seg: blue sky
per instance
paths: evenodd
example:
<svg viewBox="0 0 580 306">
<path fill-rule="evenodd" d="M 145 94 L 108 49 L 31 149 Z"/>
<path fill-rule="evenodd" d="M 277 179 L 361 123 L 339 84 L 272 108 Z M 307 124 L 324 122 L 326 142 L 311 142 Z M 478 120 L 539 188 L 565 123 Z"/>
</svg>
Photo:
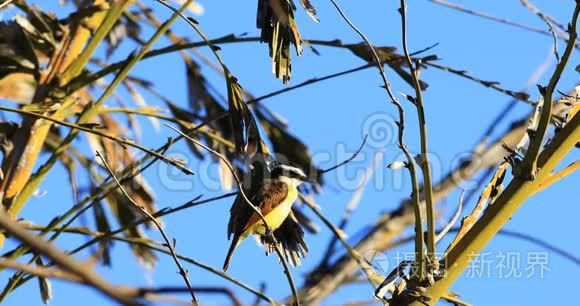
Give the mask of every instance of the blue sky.
<svg viewBox="0 0 580 306">
<path fill-rule="evenodd" d="M 408 35 L 411 52 L 439 42 L 431 52 L 439 56 L 442 64 L 471 73 L 481 79 L 499 81 L 505 89 L 520 90 L 534 71 L 545 61 L 552 47 L 552 38 L 467 15 L 424 1 L 410 1 L 408 10 L 409 30 Z M 263 102 L 290 122 L 290 131 L 302 139 L 316 156 L 331 156 L 319 166 L 326 168 L 349 156 L 359 145 L 370 119 L 396 117 L 396 111 L 379 85 L 381 81 L 376 68 L 360 72 L 293 91 Z M 482 263 L 491 260 L 489 276 L 485 270 L 482 276 L 463 275 L 451 288 L 466 301 L 475 305 L 531 305 L 562 304 L 569 301 L 569 295 L 553 292 L 574 292 L 573 279 L 580 270 L 578 266 L 553 253 L 547 253 L 547 270 L 542 277 L 537 271 L 527 278 L 528 256 L 547 252 L 537 246 L 513 238 L 498 236 L 486 248 Z M 439 165 L 433 169 L 436 179 L 445 175 L 465 152 L 470 152 L 488 124 L 511 99 L 507 96 L 445 72 L 429 69 L 420 76 L 431 85 L 424 95 L 431 151 Z M 578 185 L 580 175 L 576 173 L 532 198 L 513 217 L 505 228 L 526 233 L 561 247 L 578 256 L 580 248 L 570 233 L 580 209 L 574 201 L 572 188 Z M 225 199 L 168 216 L 164 219 L 167 233 L 176 238 L 179 252 L 216 267 L 220 267 L 230 242 L 226 240 L 226 226 L 231 199 Z M 355 211 L 346 230 L 352 236 L 383 212 L 395 208 L 410 192 L 410 185 L 405 177 L 399 185 L 396 178 L 402 176 L 383 167 L 400 157 L 400 151 L 388 140 L 377 171 L 363 195 L 359 208 Z M 221 46 L 224 61 L 246 89 L 257 96 L 285 87 L 271 75 L 271 64 L 266 44 L 245 43 Z M 401 46 L 400 19 L 397 10 L 400 1 L 338 1 L 351 19 L 375 45 Z M 247 240 L 237 251 L 228 272 L 256 288 L 265 281 L 268 295 L 279 299 L 290 294 L 281 267 L 274 256 L 266 257 L 253 241 Z M 206 12 L 197 18 L 208 37 L 219 37 L 228 34 L 260 35 L 255 26 L 256 1 L 201 1 Z M 170 257 L 160 257 L 158 266 L 150 272 L 136 263 L 126 245 L 116 243 L 112 268 L 96 268 L 99 272 L 116 283 L 146 286 L 166 286 L 183 284 Z M 344 188 L 344 177 L 353 186 L 379 148 L 371 143 L 354 162 L 337 172 L 328 175 L 328 184 L 316 198 L 326 216 L 337 222 L 352 195 L 352 188 Z M 185 70 L 181 57 L 175 53 L 140 62 L 131 73 L 154 82 L 163 93 L 183 106 L 187 105 Z M 163 165 L 147 170 L 146 176 L 157 196 L 159 208 L 177 206 L 199 195 L 210 197 L 224 192 L 205 188 L 201 176 L 185 177 L 171 175 L 171 182 L 162 179 Z M 55 214 L 64 212 L 74 203 L 66 187 L 64 170 L 57 167 L 39 188 L 44 195 L 32 198 L 20 215 L 39 224 L 46 224 Z M 363 64 L 360 59 L 341 49 L 317 47 L 320 57 L 306 49 L 302 57 L 293 56 L 292 84 Z M 315 23 L 299 8 L 297 18 L 303 38 L 314 39 L 339 39 L 348 43 L 360 42 L 359 37 L 348 27 L 328 1 L 314 1 L 321 23 Z M 471 8 L 547 30 L 545 23 L 514 1 L 464 1 L 458 2 Z M 54 280 L 54 298 L 50 305 L 111 304 L 91 289 Z M 319 222 L 321 233 L 305 236 L 311 251 L 302 266 L 291 270 L 300 287 L 304 277 L 318 262 L 332 234 Z M 324 302 L 325 306 L 373 297 L 371 287 L 364 283 L 344 287 Z M 569 22 L 575 1 L 542 1 L 533 2 L 565 25 Z M 31 282 L 13 293 L 6 301 L 7 305 L 41 305 L 36 282 Z M 231 286 L 227 281 L 196 267 L 187 265 L 193 286 Z M 159 147 L 171 133 L 165 128 L 155 130 L 147 120 L 142 120 L 144 143 L 150 147 Z M 406 102 L 407 112 L 406 142 L 412 152 L 417 153 L 420 147 L 415 114 Z M 170 152 L 188 157 L 190 167 L 197 172 L 207 168 L 211 177 L 217 177 L 216 166 L 193 159 L 185 144 L 178 144 Z M 496 131 L 496 137 L 513 121 L 526 115 L 531 108 L 521 102 Z M 520 258 L 518 270 L 523 276 L 507 276 L 501 271 L 501 258 Z M 578 80 L 578 73 L 568 68 L 557 88 L 567 92 Z M 195 41 L 201 40 L 183 21 L 177 21 L 171 30 Z M 459 193 L 454 191 L 442 204 L 445 220 L 455 209 Z M 411 88 L 387 70 L 394 92 L 412 93 Z M 85 240 L 79 236 L 68 236 L 56 242 L 65 249 L 73 248 Z M 209 79 L 225 94 L 225 83 L 218 74 L 205 67 Z M 199 295 L 204 304 L 223 304 L 228 301 L 219 295 Z M 413 250 L 410 244 L 385 254 L 391 262 L 399 254 Z M 124 58 L 135 46 L 128 44 L 121 48 L 114 59 Z M 244 302 L 251 303 L 255 298 L 244 291 L 235 289 Z M 171 14 L 153 2 L 156 14 L 164 19 Z M 546 84 L 554 66 L 553 62 L 538 83 Z M 578 152 L 571 152 L 562 165 L 578 159 Z M 142 93 L 151 105 L 161 105 L 154 97 Z M 573 55 L 569 67 L 578 65 L 578 55 Z M 163 38 L 154 46 L 161 47 L 170 43 Z M 529 93 L 537 100 L 538 93 L 534 85 Z M 148 231 L 151 237 L 160 239 L 156 231 Z M 2 285 L 10 273 L 2 271 Z M 441 252 L 449 241 L 444 240 L 440 246 Z M 473 200 L 466 207 L 467 212 L 474 205 Z M 146 31 L 142 37 L 148 37 L 152 31 Z M 559 41 L 560 53 L 565 44 Z M 114 107 L 114 100 L 106 103 Z M 174 190 L 189 185 L 185 190 Z"/>
</svg>

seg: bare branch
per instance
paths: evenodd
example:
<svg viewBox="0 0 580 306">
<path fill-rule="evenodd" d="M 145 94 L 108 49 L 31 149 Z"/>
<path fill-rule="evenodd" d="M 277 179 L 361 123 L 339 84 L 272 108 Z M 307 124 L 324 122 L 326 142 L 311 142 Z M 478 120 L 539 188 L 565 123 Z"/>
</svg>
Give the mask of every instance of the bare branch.
<svg viewBox="0 0 580 306">
<path fill-rule="evenodd" d="M 2 210 L 0 212 L 0 226 L 9 234 L 26 244 L 32 249 L 50 259 L 64 270 L 78 277 L 83 281 L 118 302 L 125 305 L 137 305 L 140 304 L 130 296 L 125 293 L 120 291 L 118 287 L 107 282 L 90 269 L 84 264 L 71 257 L 54 246 L 29 232 L 19 224 L 14 221 Z"/>
<path fill-rule="evenodd" d="M 366 134 L 363 140 L 363 141 L 359 147 L 351 157 L 327 169 L 320 171 L 320 174 L 323 174 L 334 170 L 348 163 L 354 159 L 360 153 L 366 142 L 368 137 Z"/>
<path fill-rule="evenodd" d="M 419 185 L 415 167 L 415 162 L 403 141 L 404 136 L 405 120 L 404 109 L 394 94 L 389 83 L 380 59 L 374 47 L 367 38 L 347 17 L 335 0 L 331 0 L 331 1 L 341 16 L 349 25 L 363 40 L 371 51 L 380 74 L 383 81 L 383 85 L 392 103 L 396 106 L 399 115 L 398 130 L 398 141 L 399 147 L 403 152 L 407 159 L 407 167 L 410 173 L 412 185 L 412 199 L 415 210 L 415 217 L 416 233 L 423 233 L 422 224 L 422 217 L 419 202 Z M 413 274 L 418 276 L 419 278 L 423 278 L 424 269 L 423 235 L 416 235 L 417 238 L 415 246 L 416 260 L 419 271 Z"/>
<path fill-rule="evenodd" d="M 561 30 L 561 31 L 566 32 L 567 30 L 565 26 L 550 16 L 546 14 L 539 9 L 528 0 L 520 0 L 520 3 L 529 10 L 534 13 L 538 15 L 543 19 L 552 24 Z"/>
<path fill-rule="evenodd" d="M 463 206 L 463 202 L 465 191 L 463 190 L 460 196 L 460 197 L 456 211 L 452 218 L 446 226 L 439 232 L 435 238 L 436 242 L 440 241 L 452 228 L 455 224 L 459 218 L 461 214 Z"/>
<path fill-rule="evenodd" d="M 420 66 L 415 67 L 408 50 L 407 41 L 407 16 L 406 11 L 407 9 L 405 0 L 401 0 L 400 5 L 399 12 L 401 16 L 402 32 L 402 43 L 406 61 L 411 71 L 415 93 L 414 105 L 416 106 L 420 133 L 421 147 L 421 153 L 419 165 L 422 170 L 424 181 L 423 190 L 425 194 L 426 207 L 427 233 L 426 241 L 427 247 L 427 261 L 426 265 L 428 273 L 432 273 L 439 268 L 436 252 L 435 221 L 435 204 L 433 200 L 433 186 L 429 156 L 426 116 L 424 111 L 422 91 L 419 80 L 419 74 L 418 67 Z M 416 235 L 422 235 L 422 233 L 416 233 Z"/>
<path fill-rule="evenodd" d="M 350 246 L 343 236 L 344 234 L 329 220 L 325 217 L 317 206 L 312 200 L 305 197 L 299 194 L 300 199 L 315 213 L 332 232 L 336 238 L 341 242 L 346 249 L 350 256 L 357 262 L 360 267 L 364 272 L 370 284 L 374 287 L 376 282 L 375 280 L 381 276 L 373 269 L 372 265 L 367 262 L 365 258 L 358 253 L 355 249 Z"/>
<path fill-rule="evenodd" d="M 187 270 L 185 270 L 179 261 L 176 255 L 174 247 L 175 240 L 171 241 L 166 234 L 158 220 L 154 217 L 143 207 L 134 201 L 130 195 L 125 190 L 105 159 L 98 150 L 97 155 L 105 166 L 108 171 L 117 184 L 119 188 L 122 192 L 133 205 L 137 209 L 151 221 L 155 225 L 165 241 L 165 245 L 169 250 L 174 261 L 179 271 L 179 273 L 182 277 L 188 288 L 191 296 L 193 305 L 198 305 L 199 303 L 197 299 L 190 283 Z"/>
<path fill-rule="evenodd" d="M 379 158 L 383 152 L 379 150 L 375 155 L 375 157 L 367 168 L 364 174 L 360 178 L 357 188 L 351 198 L 346 207 L 340 222 L 338 224 L 338 229 L 342 231 L 345 229 L 349 219 L 352 213 L 358 205 L 365 187 L 369 181 L 377 167 L 378 166 Z M 318 266 L 318 267 L 322 267 L 327 266 L 331 256 L 336 244 L 337 237 L 333 236 L 330 241 Z"/>
<path fill-rule="evenodd" d="M 544 139 L 551 121 L 553 105 L 553 95 L 557 85 L 564 70 L 567 65 L 573 51 L 576 39 L 578 35 L 577 30 L 577 23 L 580 12 L 580 2 L 577 1 L 569 28 L 569 32 L 570 38 L 561 60 L 556 67 L 546 88 L 541 87 L 540 91 L 543 96 L 544 101 L 538 125 L 533 137 L 530 138 L 530 143 L 524 158 L 520 166 L 515 169 L 517 175 L 530 180 L 534 179 L 538 170 L 537 162 Z"/>
<path fill-rule="evenodd" d="M 433 3 L 440 5 L 465 13 L 475 16 L 490 20 L 518 28 L 537 33 L 547 35 L 551 35 L 552 33 L 543 29 L 529 26 L 525 25 L 512 21 L 508 19 L 497 17 L 486 13 L 473 10 L 462 6 L 457 4 L 452 3 L 442 0 L 427 0 Z M 559 33 L 558 38 L 563 40 L 567 40 L 569 38 Z"/>
</svg>

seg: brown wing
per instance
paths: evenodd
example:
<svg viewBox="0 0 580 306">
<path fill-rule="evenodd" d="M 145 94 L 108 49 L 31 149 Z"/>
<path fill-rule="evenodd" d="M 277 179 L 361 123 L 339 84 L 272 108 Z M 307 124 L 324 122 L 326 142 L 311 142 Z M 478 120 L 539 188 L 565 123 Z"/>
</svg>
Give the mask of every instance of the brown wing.
<svg viewBox="0 0 580 306">
<path fill-rule="evenodd" d="M 274 181 L 268 180 L 256 188 L 253 196 L 248 195 L 253 193 L 246 192 L 246 195 L 249 196 L 253 204 L 260 208 L 262 215 L 265 216 L 282 202 L 286 196 L 288 191 L 287 185 L 279 181 Z M 235 236 L 240 235 L 248 228 L 258 222 L 261 218 L 245 200 L 241 193 L 239 194 L 233 204 L 230 210 L 230 220 L 228 226 L 228 239 L 233 234 Z"/>
<path fill-rule="evenodd" d="M 300 265 L 300 258 L 304 257 L 308 251 L 308 248 L 304 240 L 304 232 L 294 216 L 293 211 L 290 214 L 279 228 L 274 231 L 274 235 L 286 258 L 294 266 Z M 275 246 L 266 237 L 262 237 L 261 241 L 266 247 L 267 253 L 275 252 Z"/>
</svg>

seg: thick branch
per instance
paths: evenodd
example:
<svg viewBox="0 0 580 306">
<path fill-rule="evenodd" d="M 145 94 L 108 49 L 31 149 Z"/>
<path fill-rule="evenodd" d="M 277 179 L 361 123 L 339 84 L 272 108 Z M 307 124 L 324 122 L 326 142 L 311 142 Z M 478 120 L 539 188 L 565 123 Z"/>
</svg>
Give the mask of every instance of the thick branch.
<svg viewBox="0 0 580 306">
<path fill-rule="evenodd" d="M 541 167 L 537 174 L 538 180 L 530 181 L 516 177 L 509 184 L 499 197 L 484 213 L 470 231 L 450 250 L 446 260 L 447 266 L 446 277 L 435 283 L 433 287 L 429 288 L 426 294 L 432 299 L 428 302 L 433 306 L 461 274 L 473 258 L 473 254 L 478 254 L 509 220 L 512 216 L 538 188 L 539 181 L 547 176 L 576 144 L 580 136 L 580 113 L 577 113 L 571 120 L 553 139 L 539 157 L 537 164 Z"/>
<path fill-rule="evenodd" d="M 13 220 L 2 210 L 0 213 L 0 227 L 4 229 L 7 233 L 26 244 L 35 251 L 51 259 L 53 262 L 64 270 L 78 277 L 84 282 L 90 285 L 116 301 L 124 305 L 138 305 L 138 303 L 125 293 L 120 291 L 118 287 L 107 282 L 95 273 L 85 264 L 81 263 L 49 243 L 30 232 Z"/>
<path fill-rule="evenodd" d="M 503 160 L 507 153 L 503 147 L 504 144 L 510 147 L 516 146 L 526 131 L 527 124 L 525 119 L 512 126 L 502 137 L 479 152 L 475 153 L 471 160 L 455 169 L 438 183 L 434 185 L 434 203 L 439 202 L 455 189 L 461 183 L 474 176 L 481 171 L 495 166 Z M 410 200 L 405 200 L 396 210 L 384 214 L 372 222 L 373 226 L 365 237 L 354 246 L 355 250 L 362 253 L 369 250 L 384 250 L 390 246 L 393 240 L 401 234 L 406 228 L 414 224 L 414 212 Z M 319 304 L 323 299 L 331 294 L 347 281 L 359 268 L 357 263 L 346 253 L 338 259 L 332 266 L 322 272 L 314 271 L 309 274 L 306 282 L 300 291 L 301 299 L 305 305 Z M 569 97 L 564 97 L 554 105 L 553 118 L 561 117 L 569 108 L 564 102 L 569 101 Z M 575 96 L 577 90 L 573 90 L 567 95 Z M 424 206 L 423 200 L 420 205 Z"/>
</svg>

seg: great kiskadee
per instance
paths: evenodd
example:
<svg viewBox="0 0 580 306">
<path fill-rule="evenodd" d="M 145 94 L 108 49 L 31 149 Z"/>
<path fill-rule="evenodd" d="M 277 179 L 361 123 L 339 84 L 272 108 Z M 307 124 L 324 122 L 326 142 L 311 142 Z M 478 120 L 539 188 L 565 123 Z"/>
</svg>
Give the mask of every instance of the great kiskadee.
<svg viewBox="0 0 580 306">
<path fill-rule="evenodd" d="M 273 161 L 268 165 L 269 175 L 247 190 L 244 187 L 244 192 L 253 205 L 260 209 L 262 214 L 278 243 L 282 248 L 285 255 L 295 265 L 299 264 L 299 260 L 308 250 L 303 240 L 303 231 L 290 210 L 298 195 L 297 186 L 306 181 L 310 181 L 301 169 L 286 165 Z M 230 210 L 230 219 L 228 225 L 228 240 L 233 234 L 233 239 L 224 262 L 223 271 L 227 270 L 234 251 L 241 242 L 251 234 L 257 235 L 265 246 L 268 254 L 276 248 L 266 236 L 266 229 L 261 218 L 240 193 L 236 198 Z M 245 181 L 252 175 L 248 174 L 244 180 Z"/>
</svg>

